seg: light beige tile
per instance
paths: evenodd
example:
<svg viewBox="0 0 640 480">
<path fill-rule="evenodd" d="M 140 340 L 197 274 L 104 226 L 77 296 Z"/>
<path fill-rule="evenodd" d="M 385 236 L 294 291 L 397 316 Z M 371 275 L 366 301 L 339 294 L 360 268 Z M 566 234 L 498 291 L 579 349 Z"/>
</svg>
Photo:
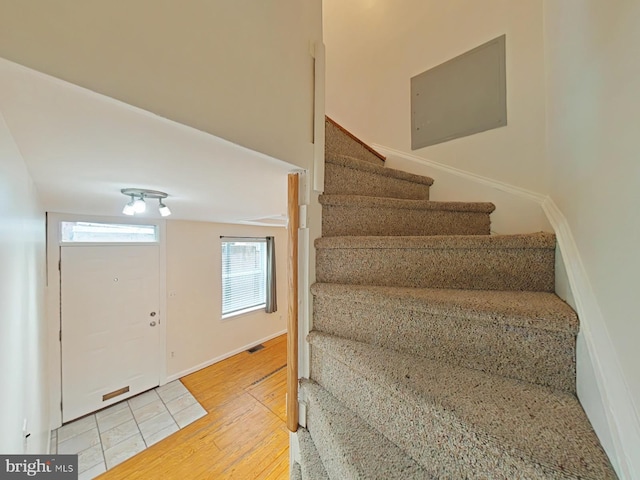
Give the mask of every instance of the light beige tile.
<svg viewBox="0 0 640 480">
<path fill-rule="evenodd" d="M 79 474 L 78 480 L 91 480 L 95 478 L 106 471 L 106 467 L 104 461 L 103 462 Z"/>
<path fill-rule="evenodd" d="M 146 444 L 149 447 L 156 443 L 157 443 L 165 438 L 178 431 L 179 429 L 178 425 L 172 420 L 172 424 L 165 428 L 161 430 L 150 435 L 143 435 Z"/>
<path fill-rule="evenodd" d="M 61 443 L 67 440 L 76 435 L 83 433 L 96 427 L 95 415 L 91 415 L 86 417 L 76 420 L 61 427 L 57 430 L 58 442 Z"/>
<path fill-rule="evenodd" d="M 151 390 L 136 396 L 129 399 L 128 402 L 132 410 L 136 410 L 154 401 L 159 399 L 158 395 L 155 390 Z"/>
<path fill-rule="evenodd" d="M 98 426 L 101 433 L 111 429 L 130 420 L 134 418 L 131 410 L 125 402 L 125 408 L 121 408 L 117 410 L 109 415 L 103 416 L 98 416 L 97 419 Z"/>
<path fill-rule="evenodd" d="M 76 454 L 91 447 L 100 443 L 100 440 L 98 430 L 95 426 L 94 428 L 74 436 L 58 444 L 58 454 Z"/>
<path fill-rule="evenodd" d="M 112 415 L 117 412 L 127 409 L 128 411 L 129 407 L 128 403 L 126 400 L 115 404 L 100 411 L 95 414 L 98 421 L 99 422 L 101 418 Z"/>
<path fill-rule="evenodd" d="M 145 421 L 138 424 L 138 426 L 143 435 L 144 439 L 145 438 L 171 425 L 176 423 L 171 415 L 166 410 L 161 413 Z"/>
<path fill-rule="evenodd" d="M 100 464 L 104 464 L 104 459 L 102 447 L 99 443 L 89 448 L 78 453 L 78 472 L 81 473 L 86 471 Z"/>
<path fill-rule="evenodd" d="M 107 450 L 122 442 L 130 437 L 139 433 L 139 430 L 135 420 L 132 419 L 111 429 L 100 433 L 102 443 L 104 450 Z"/>
<path fill-rule="evenodd" d="M 189 393 L 185 386 L 178 380 L 174 380 L 176 381 L 171 382 L 156 389 L 159 395 L 165 403 L 170 401 L 183 395 L 186 393 Z"/>
<path fill-rule="evenodd" d="M 198 403 L 191 393 L 187 393 L 168 402 L 166 402 L 166 406 L 170 413 L 174 415 L 178 412 L 192 405 Z"/>
<path fill-rule="evenodd" d="M 151 402 L 138 409 L 133 411 L 134 416 L 137 422 L 141 423 L 163 412 L 167 411 L 165 404 L 158 398 L 158 399 Z"/>
<path fill-rule="evenodd" d="M 111 448 L 104 451 L 107 468 L 110 469 L 137 454 L 146 448 L 145 444 L 141 435 L 137 434 L 118 444 Z"/>
<path fill-rule="evenodd" d="M 196 403 L 185 409 L 178 412 L 173 417 L 181 429 L 203 416 L 207 413 L 205 409 L 200 405 Z"/>
</svg>

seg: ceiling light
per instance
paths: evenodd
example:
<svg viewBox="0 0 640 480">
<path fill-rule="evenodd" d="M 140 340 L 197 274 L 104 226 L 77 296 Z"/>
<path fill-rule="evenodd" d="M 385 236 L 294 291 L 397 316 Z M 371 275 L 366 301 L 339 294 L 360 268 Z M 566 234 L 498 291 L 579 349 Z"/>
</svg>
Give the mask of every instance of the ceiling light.
<svg viewBox="0 0 640 480">
<path fill-rule="evenodd" d="M 134 212 L 137 213 L 144 213 L 146 209 L 146 204 L 144 200 L 144 196 L 142 196 L 135 200 L 135 201 L 133 205 Z"/>
<path fill-rule="evenodd" d="M 129 216 L 134 215 L 135 211 L 134 204 L 134 197 L 135 196 L 131 195 L 131 201 L 126 204 L 123 209 L 122 213 Z"/>
<path fill-rule="evenodd" d="M 163 203 L 161 199 L 159 199 L 159 212 L 161 216 L 165 217 L 171 215 L 171 210 Z"/>
<path fill-rule="evenodd" d="M 123 214 L 128 215 L 140 214 L 146 211 L 146 203 L 145 199 L 159 199 L 159 214 L 164 217 L 171 215 L 171 210 L 164 204 L 162 200 L 168 197 L 168 193 L 152 190 L 133 188 L 126 188 L 121 190 L 121 193 L 132 198 L 123 208 Z"/>
</svg>

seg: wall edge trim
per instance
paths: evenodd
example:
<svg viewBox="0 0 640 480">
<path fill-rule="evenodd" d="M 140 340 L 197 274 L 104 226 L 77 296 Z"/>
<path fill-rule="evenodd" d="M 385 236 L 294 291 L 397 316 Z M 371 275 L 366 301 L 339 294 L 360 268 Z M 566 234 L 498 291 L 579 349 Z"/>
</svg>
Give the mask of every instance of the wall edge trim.
<svg viewBox="0 0 640 480">
<path fill-rule="evenodd" d="M 580 329 L 584 337 L 588 356 L 593 368 L 601 405 L 604 407 L 607 427 L 613 443 L 613 451 L 607 451 L 617 468 L 617 473 L 621 479 L 629 479 L 640 478 L 640 459 L 634 460 L 633 452 L 634 446 L 640 447 L 640 415 L 635 406 L 596 298 L 569 225 L 563 214 L 550 196 L 538 193 L 398 150 L 375 143 L 371 146 L 387 156 L 395 156 L 417 163 L 538 203 L 555 232 L 580 320 Z"/>
<path fill-rule="evenodd" d="M 640 463 L 636 460 L 637 465 L 633 465 L 632 445 L 640 445 L 640 418 L 634 404 L 601 312 L 568 222 L 556 204 L 550 197 L 546 197 L 541 206 L 556 234 L 557 241 L 561 252 L 580 321 L 580 328 L 585 340 L 588 355 L 594 371 L 597 389 L 605 411 L 606 421 L 613 444 L 614 451 L 606 453 L 615 457 L 613 462 L 619 467 L 617 472 L 621 479 L 638 478 Z"/>
<path fill-rule="evenodd" d="M 541 205 L 547 197 L 542 194 L 483 176 L 437 162 L 431 160 L 377 144 L 373 143 L 372 147 L 384 154 L 386 156 L 396 156 L 413 162 L 422 164 L 481 184 L 534 201 Z"/>
</svg>

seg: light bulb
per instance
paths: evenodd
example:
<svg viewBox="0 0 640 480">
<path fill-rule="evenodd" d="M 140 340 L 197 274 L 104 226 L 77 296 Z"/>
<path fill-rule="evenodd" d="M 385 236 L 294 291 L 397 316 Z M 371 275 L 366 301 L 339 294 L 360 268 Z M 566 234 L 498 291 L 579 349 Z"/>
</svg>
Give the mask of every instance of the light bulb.
<svg viewBox="0 0 640 480">
<path fill-rule="evenodd" d="M 132 194 L 131 199 L 131 201 L 126 204 L 123 209 L 122 213 L 129 216 L 134 215 L 135 211 L 134 206 L 134 198 Z"/>
<path fill-rule="evenodd" d="M 128 202 L 124 207 L 122 213 L 129 216 L 134 215 L 135 211 L 134 206 L 132 202 Z"/>
<path fill-rule="evenodd" d="M 162 217 L 165 217 L 171 215 L 171 210 L 164 204 L 163 204 L 161 200 L 159 203 L 159 212 Z"/>
<path fill-rule="evenodd" d="M 136 199 L 134 203 L 133 204 L 133 208 L 135 213 L 141 213 L 145 212 L 146 208 L 146 204 L 143 197 L 139 197 L 141 198 Z"/>
</svg>

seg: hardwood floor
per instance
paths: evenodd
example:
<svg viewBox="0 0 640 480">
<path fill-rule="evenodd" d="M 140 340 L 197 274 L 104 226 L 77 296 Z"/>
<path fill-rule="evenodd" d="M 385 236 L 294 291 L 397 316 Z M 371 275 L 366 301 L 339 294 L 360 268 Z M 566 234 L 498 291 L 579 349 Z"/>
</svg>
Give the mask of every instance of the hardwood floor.
<svg viewBox="0 0 640 480">
<path fill-rule="evenodd" d="M 99 480 L 140 479 L 176 479 L 185 480 L 208 479 L 257 479 L 272 480 L 289 478 L 289 436 L 286 427 L 286 334 L 264 343 L 265 348 L 251 354 L 244 352 L 180 379 L 207 411 L 207 415 L 100 476 Z"/>
</svg>

